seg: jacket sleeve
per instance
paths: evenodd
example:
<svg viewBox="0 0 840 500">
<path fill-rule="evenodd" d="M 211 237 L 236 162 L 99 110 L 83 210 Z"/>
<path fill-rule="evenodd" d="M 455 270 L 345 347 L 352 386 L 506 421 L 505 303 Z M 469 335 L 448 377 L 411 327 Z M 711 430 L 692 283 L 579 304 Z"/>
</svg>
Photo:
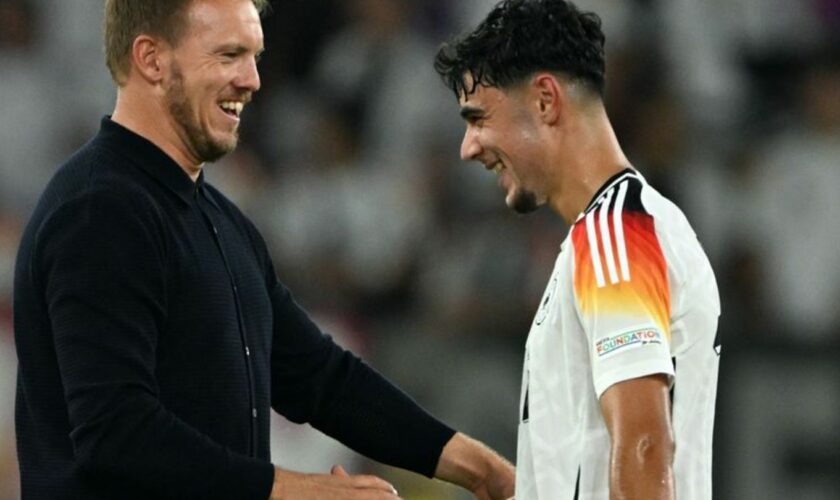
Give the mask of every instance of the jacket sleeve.
<svg viewBox="0 0 840 500">
<path fill-rule="evenodd" d="M 455 432 L 421 408 L 416 402 L 355 355 L 339 346 L 318 328 L 308 315 L 294 300 L 289 290 L 275 278 L 270 261 L 267 266 L 274 310 L 274 336 L 272 350 L 272 406 L 276 411 L 297 423 L 307 423 L 362 454 L 377 461 L 432 477 L 444 446 Z"/>
<path fill-rule="evenodd" d="M 64 388 L 75 458 L 80 468 L 92 477 L 119 482 L 158 498 L 268 498 L 273 478 L 272 464 L 240 455 L 218 444 L 161 406 L 155 372 L 157 339 L 166 321 L 166 245 L 161 217 L 143 201 L 109 192 L 90 192 L 59 207 L 39 228 L 32 266 L 44 292 L 54 338 L 56 356 Z"/>
</svg>

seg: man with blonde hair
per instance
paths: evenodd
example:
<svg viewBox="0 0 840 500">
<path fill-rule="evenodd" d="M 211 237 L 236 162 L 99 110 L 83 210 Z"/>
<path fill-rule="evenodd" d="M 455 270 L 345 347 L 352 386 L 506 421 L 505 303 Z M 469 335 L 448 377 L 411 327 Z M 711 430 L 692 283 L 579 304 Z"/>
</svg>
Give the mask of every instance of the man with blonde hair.
<svg viewBox="0 0 840 500">
<path fill-rule="evenodd" d="M 397 499 L 392 485 L 374 476 L 349 476 L 339 465 L 329 474 L 301 474 L 272 466 L 269 455 L 269 420 L 271 408 L 295 422 L 306 422 L 373 459 L 465 486 L 481 499 L 502 499 L 512 495 L 513 467 L 484 446 L 440 423 L 353 354 L 339 347 L 314 324 L 277 279 L 266 246 L 255 226 L 226 198 L 204 180 L 203 166 L 236 148 L 241 114 L 261 85 L 256 62 L 264 47 L 260 16 L 266 0 L 107 0 L 105 30 L 107 64 L 119 89 L 114 115 L 103 119 L 99 134 L 60 168 L 44 192 L 23 236 L 18 256 L 14 294 L 15 331 L 19 362 L 16 422 L 23 498 L 110 498 Z"/>
</svg>

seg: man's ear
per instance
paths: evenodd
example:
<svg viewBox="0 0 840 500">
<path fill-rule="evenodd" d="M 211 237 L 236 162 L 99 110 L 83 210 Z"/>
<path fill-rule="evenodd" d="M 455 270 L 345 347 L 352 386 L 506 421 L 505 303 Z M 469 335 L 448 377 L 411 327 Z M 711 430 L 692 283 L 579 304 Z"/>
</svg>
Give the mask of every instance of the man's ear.
<svg viewBox="0 0 840 500">
<path fill-rule="evenodd" d="M 169 61 L 168 45 L 159 39 L 148 35 L 139 35 L 134 41 L 131 52 L 131 56 L 133 69 L 145 80 L 151 84 L 156 84 L 161 82 L 165 73 L 164 71 L 168 65 Z"/>
<path fill-rule="evenodd" d="M 564 88 L 558 80 L 557 77 L 550 73 L 540 73 L 533 77 L 531 84 L 531 89 L 534 100 L 538 108 L 538 113 L 541 121 L 549 125 L 553 125 L 558 121 L 567 103 L 567 96 Z"/>
</svg>

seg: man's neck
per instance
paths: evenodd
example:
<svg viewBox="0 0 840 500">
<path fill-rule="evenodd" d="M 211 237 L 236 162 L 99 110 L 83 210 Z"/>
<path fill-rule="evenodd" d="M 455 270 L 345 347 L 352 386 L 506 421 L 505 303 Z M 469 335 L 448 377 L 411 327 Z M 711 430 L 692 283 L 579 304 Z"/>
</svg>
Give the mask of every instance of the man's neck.
<svg viewBox="0 0 840 500">
<path fill-rule="evenodd" d="M 193 158 L 188 149 L 176 130 L 166 110 L 162 109 L 159 101 L 151 98 L 141 100 L 135 91 L 119 89 L 115 107 L 112 117 L 113 121 L 150 141 L 176 162 L 189 176 L 193 181 L 197 180 L 203 165 Z"/>
<path fill-rule="evenodd" d="M 557 182 L 548 198 L 548 205 L 570 225 L 574 223 L 579 215 L 585 210 L 598 190 L 613 176 L 630 165 L 619 144 L 605 112 L 582 120 L 571 134 L 567 134 L 568 140 L 557 148 Z"/>
</svg>

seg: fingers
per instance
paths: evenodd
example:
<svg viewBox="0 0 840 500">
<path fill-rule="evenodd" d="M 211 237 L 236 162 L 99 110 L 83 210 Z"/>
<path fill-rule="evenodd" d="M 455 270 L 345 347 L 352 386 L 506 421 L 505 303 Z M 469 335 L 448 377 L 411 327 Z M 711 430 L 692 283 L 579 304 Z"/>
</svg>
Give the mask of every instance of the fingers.
<svg viewBox="0 0 840 500">
<path fill-rule="evenodd" d="M 378 477 L 369 475 L 360 475 L 356 476 L 352 476 L 353 485 L 359 488 L 376 489 L 388 492 L 395 495 L 398 493 L 395 487 L 386 481 Z"/>
<path fill-rule="evenodd" d="M 397 496 L 397 490 L 388 482 L 378 477 L 370 475 L 362 475 L 350 476 L 341 465 L 334 465 L 330 472 L 333 477 L 340 478 L 348 478 L 354 488 L 380 490 Z"/>
<path fill-rule="evenodd" d="M 334 465 L 329 474 L 307 474 L 288 471 L 275 468 L 275 479 L 270 499 L 321 500 L 331 499 L 354 500 L 400 500 L 395 488 L 389 483 L 380 478 L 370 475 L 359 475 L 351 476 L 339 465 Z"/>
<path fill-rule="evenodd" d="M 335 476 L 348 477 L 349 477 L 349 475 L 341 465 L 334 465 L 331 469 L 331 474 Z"/>
</svg>

